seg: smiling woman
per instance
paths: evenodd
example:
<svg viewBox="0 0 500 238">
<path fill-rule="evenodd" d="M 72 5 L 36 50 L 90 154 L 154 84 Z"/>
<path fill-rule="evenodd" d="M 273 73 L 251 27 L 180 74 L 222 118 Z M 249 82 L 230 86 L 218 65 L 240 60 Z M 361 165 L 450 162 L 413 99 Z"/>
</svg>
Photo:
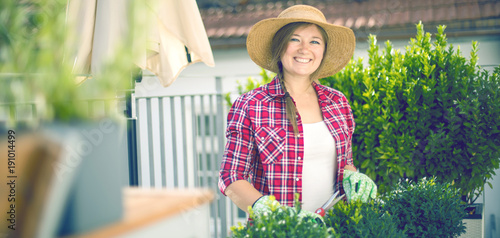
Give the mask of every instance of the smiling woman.
<svg viewBox="0 0 500 238">
<path fill-rule="evenodd" d="M 318 84 L 318 78 L 334 74 L 343 68 L 350 60 L 354 52 L 355 40 L 353 32 L 348 28 L 327 23 L 323 13 L 314 7 L 303 5 L 297 5 L 286 9 L 276 18 L 262 20 L 253 26 L 247 38 L 247 49 L 252 60 L 258 65 L 277 74 L 271 82 L 240 96 L 233 105 L 229 113 L 226 135 L 227 141 L 220 170 L 219 187 L 222 193 L 227 196 L 244 211 L 250 211 L 250 215 L 263 213 L 259 209 L 269 203 L 276 204 L 285 210 L 294 205 L 294 195 L 299 194 L 298 199 L 303 206 L 298 216 L 314 222 L 321 222 L 321 217 L 313 212 L 318 208 L 336 192 L 344 193 L 343 187 L 344 169 L 356 171 L 353 165 L 351 143 L 355 125 L 351 108 L 345 96 L 340 91 Z M 370 179 L 368 185 L 370 191 L 376 191 L 376 187 Z"/>
</svg>

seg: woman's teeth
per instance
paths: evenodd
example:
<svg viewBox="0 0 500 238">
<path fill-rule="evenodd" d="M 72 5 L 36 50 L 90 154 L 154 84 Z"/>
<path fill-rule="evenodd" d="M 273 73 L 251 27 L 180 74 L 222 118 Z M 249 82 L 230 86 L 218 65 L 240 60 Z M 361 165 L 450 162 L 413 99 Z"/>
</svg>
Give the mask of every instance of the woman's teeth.
<svg viewBox="0 0 500 238">
<path fill-rule="evenodd" d="M 310 60 L 311 59 L 307 59 L 295 58 L 296 61 L 302 63 L 308 63 Z"/>
</svg>

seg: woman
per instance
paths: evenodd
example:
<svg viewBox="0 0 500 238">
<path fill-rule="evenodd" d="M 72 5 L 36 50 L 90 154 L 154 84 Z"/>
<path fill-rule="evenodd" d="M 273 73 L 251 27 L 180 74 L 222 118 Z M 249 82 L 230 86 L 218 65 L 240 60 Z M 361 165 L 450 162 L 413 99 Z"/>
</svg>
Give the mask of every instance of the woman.
<svg viewBox="0 0 500 238">
<path fill-rule="evenodd" d="M 226 133 L 227 141 L 220 171 L 219 187 L 222 193 L 227 196 L 241 209 L 248 212 L 248 208 L 269 199 L 272 194 L 281 205 L 293 206 L 295 192 L 299 194 L 303 210 L 312 212 L 323 204 L 337 190 L 343 192 L 342 183 L 345 170 L 356 171 L 352 159 L 351 140 L 355 125 L 351 109 L 345 96 L 338 91 L 318 84 L 317 79 L 335 74 L 345 66 L 352 57 L 355 46 L 355 38 L 351 29 L 327 23 L 322 12 L 312 6 L 296 5 L 285 10 L 276 18 L 262 20 L 253 26 L 247 38 L 247 47 L 249 55 L 256 64 L 278 74 L 270 83 L 240 96 L 233 105 L 229 113 Z"/>
</svg>

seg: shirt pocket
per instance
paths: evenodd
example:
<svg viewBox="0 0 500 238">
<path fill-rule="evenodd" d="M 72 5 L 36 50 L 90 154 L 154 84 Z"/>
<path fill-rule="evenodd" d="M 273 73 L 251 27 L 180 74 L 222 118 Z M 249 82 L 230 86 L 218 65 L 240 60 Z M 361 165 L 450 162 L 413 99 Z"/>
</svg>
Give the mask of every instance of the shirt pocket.
<svg viewBox="0 0 500 238">
<path fill-rule="evenodd" d="M 283 156 L 285 149 L 285 140 L 286 132 L 283 128 L 277 127 L 260 127 L 256 129 L 256 138 L 257 147 L 261 160 L 263 164 L 272 164 L 280 160 Z"/>
</svg>

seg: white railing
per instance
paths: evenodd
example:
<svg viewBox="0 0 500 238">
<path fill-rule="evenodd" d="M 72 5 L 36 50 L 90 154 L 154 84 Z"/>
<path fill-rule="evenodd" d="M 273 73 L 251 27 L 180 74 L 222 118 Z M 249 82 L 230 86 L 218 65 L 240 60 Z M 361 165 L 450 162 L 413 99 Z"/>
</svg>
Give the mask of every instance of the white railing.
<svg viewBox="0 0 500 238">
<path fill-rule="evenodd" d="M 218 187 L 218 173 L 225 144 L 225 131 L 227 107 L 224 101 L 224 96 L 220 90 L 221 86 L 221 79 L 217 78 L 217 93 L 209 94 L 165 96 L 146 96 L 136 97 L 138 168 L 139 186 L 162 188 L 194 188 L 199 187 L 210 188 L 216 196 L 210 207 L 211 237 L 226 237 L 229 233 L 229 228 L 238 222 L 246 219 L 232 202 L 220 193 Z"/>
</svg>

